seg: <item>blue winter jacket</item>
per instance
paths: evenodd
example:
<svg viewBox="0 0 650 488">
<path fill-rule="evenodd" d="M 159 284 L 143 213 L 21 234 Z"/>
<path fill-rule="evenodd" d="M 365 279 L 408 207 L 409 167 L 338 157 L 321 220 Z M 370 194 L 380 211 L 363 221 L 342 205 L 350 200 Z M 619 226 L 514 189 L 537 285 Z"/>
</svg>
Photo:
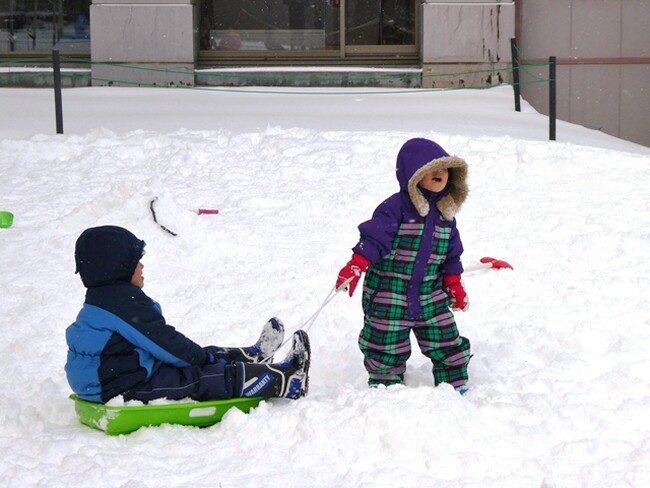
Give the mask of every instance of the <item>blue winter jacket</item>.
<svg viewBox="0 0 650 488">
<path fill-rule="evenodd" d="M 182 367 L 206 364 L 208 357 L 204 349 L 167 324 L 159 306 L 139 288 L 129 283 L 137 265 L 144 252 L 145 243 L 123 228 L 111 226 L 90 228 L 83 232 L 76 243 L 75 256 L 77 271 L 87 289 L 85 302 L 74 323 L 66 329 L 68 351 L 65 369 L 68 381 L 73 391 L 82 399 L 94 402 L 103 403 L 148 380 L 161 363 Z"/>
</svg>

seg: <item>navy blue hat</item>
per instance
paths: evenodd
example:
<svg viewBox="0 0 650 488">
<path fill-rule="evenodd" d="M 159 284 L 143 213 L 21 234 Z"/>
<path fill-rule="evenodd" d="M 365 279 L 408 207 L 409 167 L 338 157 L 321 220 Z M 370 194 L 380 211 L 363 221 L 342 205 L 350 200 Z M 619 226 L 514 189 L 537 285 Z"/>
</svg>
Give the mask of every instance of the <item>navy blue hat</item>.
<svg viewBox="0 0 650 488">
<path fill-rule="evenodd" d="M 117 226 L 102 226 L 87 229 L 76 239 L 75 252 L 76 273 L 79 273 L 83 283 L 87 288 L 100 286 L 120 281 L 130 282 L 138 263 L 144 254 L 145 241 L 139 239 L 128 230 Z"/>
</svg>

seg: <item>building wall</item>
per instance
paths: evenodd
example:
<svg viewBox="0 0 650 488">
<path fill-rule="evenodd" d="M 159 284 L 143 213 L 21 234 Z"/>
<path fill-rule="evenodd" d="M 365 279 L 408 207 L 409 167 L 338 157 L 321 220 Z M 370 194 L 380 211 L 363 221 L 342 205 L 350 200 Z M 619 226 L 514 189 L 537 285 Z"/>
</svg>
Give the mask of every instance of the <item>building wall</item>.
<svg viewBox="0 0 650 488">
<path fill-rule="evenodd" d="M 115 84 L 119 85 L 156 84 L 161 85 L 194 86 L 194 68 L 197 57 L 197 10 L 193 0 L 94 0 L 90 8 L 90 17 L 92 26 L 91 49 L 93 85 Z"/>
<path fill-rule="evenodd" d="M 646 0 L 551 0 L 543 2 L 536 0 L 518 0 L 518 13 L 517 39 L 522 59 L 535 63 L 547 63 L 549 56 L 557 56 L 557 114 L 559 119 L 589 127 L 634 142 L 650 146 L 650 2 Z M 535 81 L 548 78 L 548 67 L 523 66 L 521 72 L 521 95 L 540 112 L 548 114 L 548 84 Z M 561 130 L 557 138 L 561 141 Z"/>
<path fill-rule="evenodd" d="M 421 55 L 423 74 L 423 87 L 467 87 L 488 86 L 511 81 L 511 63 L 510 40 L 514 35 L 515 25 L 515 5 L 513 1 L 499 0 L 491 2 L 481 1 L 456 0 L 446 1 L 424 0 L 422 4 L 421 41 Z"/>
<path fill-rule="evenodd" d="M 420 0 L 420 50 L 423 87 L 467 87 L 488 86 L 511 81 L 509 40 L 516 34 L 521 61 L 546 64 L 550 55 L 558 59 L 558 96 L 557 113 L 559 118 L 635 142 L 650 146 L 650 0 L 498 0 L 490 1 L 450 0 L 444 1 Z M 119 80 L 127 70 L 130 77 L 124 84 L 147 83 L 189 85 L 196 83 L 193 76 L 198 50 L 196 0 L 94 0 L 90 10 L 92 24 L 91 53 L 93 63 L 93 78 Z M 524 98 L 542 113 L 548 113 L 548 67 L 525 65 L 521 71 L 521 90 Z M 96 62 L 125 64 L 145 69 L 135 71 Z"/>
</svg>

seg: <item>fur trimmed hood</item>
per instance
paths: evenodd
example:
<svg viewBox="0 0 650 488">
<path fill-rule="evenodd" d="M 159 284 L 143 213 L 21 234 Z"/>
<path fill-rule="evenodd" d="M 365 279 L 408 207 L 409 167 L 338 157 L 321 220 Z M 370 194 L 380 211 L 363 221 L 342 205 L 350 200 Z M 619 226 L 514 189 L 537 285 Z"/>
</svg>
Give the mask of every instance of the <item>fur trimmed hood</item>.
<svg viewBox="0 0 650 488">
<path fill-rule="evenodd" d="M 396 174 L 401 190 L 408 193 L 410 199 L 421 217 L 427 216 L 430 210 L 430 200 L 418 185 L 423 176 L 427 173 L 447 168 L 449 172 L 449 180 L 446 187 L 438 196 L 436 206 L 445 220 L 452 221 L 467 197 L 468 191 L 467 178 L 468 170 L 467 163 L 462 159 L 456 156 L 451 156 L 440 146 L 432 140 L 421 138 L 407 140 L 400 150 L 397 157 Z"/>
</svg>

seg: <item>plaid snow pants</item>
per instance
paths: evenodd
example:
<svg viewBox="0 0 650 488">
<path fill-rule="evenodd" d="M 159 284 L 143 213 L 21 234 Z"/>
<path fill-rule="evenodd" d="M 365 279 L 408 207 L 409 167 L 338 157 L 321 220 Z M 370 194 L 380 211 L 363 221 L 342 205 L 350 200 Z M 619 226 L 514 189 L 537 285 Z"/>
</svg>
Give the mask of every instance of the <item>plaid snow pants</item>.
<svg viewBox="0 0 650 488">
<path fill-rule="evenodd" d="M 359 336 L 359 346 L 364 355 L 364 365 L 369 375 L 369 385 L 389 385 L 403 382 L 406 363 L 411 354 L 410 331 L 414 333 L 422 353 L 432 361 L 435 384 L 449 383 L 456 388 L 463 386 L 468 380 L 467 367 L 471 356 L 469 339 L 459 335 L 454 316 L 449 307 L 449 298 L 442 284 L 442 277 L 438 270 L 446 255 L 451 228 L 442 224 L 436 226 L 433 243 L 424 280 L 420 289 L 419 298 L 423 317 L 416 319 L 411 317 L 408 310 L 407 291 L 424 225 L 419 223 L 402 223 L 394 240 L 391 254 L 369 268 L 365 277 L 362 301 L 364 312 L 364 326 Z"/>
</svg>

